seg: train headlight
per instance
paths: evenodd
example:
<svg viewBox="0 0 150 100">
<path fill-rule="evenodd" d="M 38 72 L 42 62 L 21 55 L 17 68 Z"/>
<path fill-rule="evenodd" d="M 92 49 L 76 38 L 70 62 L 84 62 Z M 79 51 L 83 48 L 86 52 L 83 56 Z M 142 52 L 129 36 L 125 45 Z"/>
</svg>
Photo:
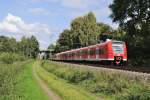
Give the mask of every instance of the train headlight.
<svg viewBox="0 0 150 100">
<path fill-rule="evenodd" d="M 122 57 L 118 56 L 114 58 L 119 61 L 122 60 Z"/>
</svg>

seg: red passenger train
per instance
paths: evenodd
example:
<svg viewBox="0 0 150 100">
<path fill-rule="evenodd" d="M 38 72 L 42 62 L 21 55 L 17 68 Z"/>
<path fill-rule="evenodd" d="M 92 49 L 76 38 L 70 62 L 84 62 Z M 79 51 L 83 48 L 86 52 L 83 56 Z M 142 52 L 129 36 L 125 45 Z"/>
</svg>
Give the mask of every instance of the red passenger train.
<svg viewBox="0 0 150 100">
<path fill-rule="evenodd" d="M 125 42 L 121 41 L 109 40 L 107 38 L 107 41 L 99 44 L 93 45 L 90 46 L 77 49 L 75 49 L 59 53 L 55 54 L 54 56 L 54 60 L 65 61 L 89 61 L 104 62 L 113 63 L 115 65 L 124 65 L 122 64 L 126 63 L 127 59 L 127 51 Z"/>
</svg>

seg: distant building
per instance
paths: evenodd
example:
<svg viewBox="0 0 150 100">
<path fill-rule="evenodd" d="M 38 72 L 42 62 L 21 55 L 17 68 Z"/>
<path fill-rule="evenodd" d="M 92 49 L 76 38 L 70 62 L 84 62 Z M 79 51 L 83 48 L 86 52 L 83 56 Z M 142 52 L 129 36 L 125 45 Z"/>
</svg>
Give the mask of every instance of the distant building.
<svg viewBox="0 0 150 100">
<path fill-rule="evenodd" d="M 54 56 L 53 55 L 54 50 L 42 50 L 40 51 L 39 51 L 38 55 L 38 59 L 42 59 L 40 60 L 45 59 L 50 59 Z"/>
</svg>

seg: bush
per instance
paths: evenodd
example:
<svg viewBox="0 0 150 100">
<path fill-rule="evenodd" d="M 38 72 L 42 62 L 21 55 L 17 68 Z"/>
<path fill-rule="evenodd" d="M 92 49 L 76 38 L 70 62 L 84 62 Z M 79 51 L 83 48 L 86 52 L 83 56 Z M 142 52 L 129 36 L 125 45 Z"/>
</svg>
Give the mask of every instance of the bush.
<svg viewBox="0 0 150 100">
<path fill-rule="evenodd" d="M 15 100 L 15 96 L 16 96 L 14 93 L 14 87 L 17 81 L 17 79 L 16 79 L 19 73 L 23 70 L 22 63 L 18 63 L 16 64 L 0 64 L 0 93 L 1 97 L 0 95 L 0 100 Z"/>
<path fill-rule="evenodd" d="M 23 55 L 14 53 L 3 53 L 1 54 L 0 55 L 0 61 L 7 64 L 11 64 L 16 61 L 24 61 L 25 59 L 25 57 Z"/>
<path fill-rule="evenodd" d="M 143 80 L 137 77 L 132 79 L 125 75 L 120 73 L 115 72 L 110 72 L 102 70 L 95 70 L 91 69 L 91 70 L 84 68 L 79 68 L 73 65 L 69 65 L 52 62 L 46 61 L 45 62 L 43 65 L 44 68 L 48 71 L 54 74 L 58 77 L 68 81 L 69 82 L 80 86 L 92 93 L 97 94 L 101 93 L 108 96 L 113 96 L 115 99 L 115 97 L 119 100 L 149 100 L 150 91 L 150 87 L 148 83 L 149 81 L 145 81 L 143 78 Z M 148 87 L 147 85 L 148 84 Z"/>
<path fill-rule="evenodd" d="M 130 92 L 126 94 L 120 95 L 115 99 L 120 100 L 150 100 L 150 91 L 149 90 L 145 90 L 143 91 L 139 91 L 135 93 L 134 92 Z"/>
</svg>

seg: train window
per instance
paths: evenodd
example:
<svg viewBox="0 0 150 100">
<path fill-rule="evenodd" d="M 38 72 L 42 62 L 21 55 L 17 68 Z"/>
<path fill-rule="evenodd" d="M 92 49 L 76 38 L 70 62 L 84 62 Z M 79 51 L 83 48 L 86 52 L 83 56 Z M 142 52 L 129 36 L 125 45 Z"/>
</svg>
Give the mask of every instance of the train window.
<svg viewBox="0 0 150 100">
<path fill-rule="evenodd" d="M 96 54 L 99 54 L 99 48 L 96 49 Z"/>
<path fill-rule="evenodd" d="M 80 52 L 78 50 L 77 55 L 78 56 L 80 56 Z"/>
<path fill-rule="evenodd" d="M 103 48 L 99 48 L 99 54 L 105 54 L 104 48 L 102 49 Z"/>
<path fill-rule="evenodd" d="M 82 53 L 82 55 L 87 55 L 88 51 L 87 53 L 87 50 L 83 50 Z"/>
<path fill-rule="evenodd" d="M 90 55 L 94 55 L 95 54 L 95 50 L 93 49 L 90 50 Z"/>
<path fill-rule="evenodd" d="M 99 54 L 102 54 L 102 51 L 100 47 L 99 50 Z"/>
<path fill-rule="evenodd" d="M 75 53 L 73 51 L 72 56 L 75 56 Z"/>
<path fill-rule="evenodd" d="M 81 55 L 83 55 L 83 51 L 81 49 L 80 54 Z"/>
<path fill-rule="evenodd" d="M 123 53 L 124 51 L 123 46 L 123 42 L 113 42 L 112 45 L 113 51 L 116 53 Z"/>
</svg>

